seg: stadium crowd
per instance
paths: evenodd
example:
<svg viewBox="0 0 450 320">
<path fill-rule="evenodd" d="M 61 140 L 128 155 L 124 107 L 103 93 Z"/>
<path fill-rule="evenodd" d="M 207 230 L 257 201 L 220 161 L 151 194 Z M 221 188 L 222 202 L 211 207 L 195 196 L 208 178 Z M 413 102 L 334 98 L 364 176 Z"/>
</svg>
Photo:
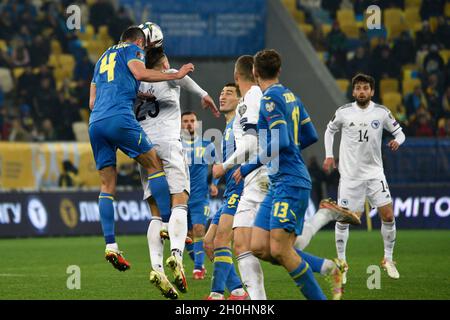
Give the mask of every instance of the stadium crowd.
<svg viewBox="0 0 450 320">
<path fill-rule="evenodd" d="M 450 137 L 450 62 L 449 58 L 450 48 L 450 4 L 443 0 L 352 0 L 331 1 L 311 0 L 282 0 L 307 35 L 341 88 L 347 95 L 348 100 L 352 100 L 349 80 L 358 72 L 370 74 L 376 79 L 375 102 L 381 103 L 389 107 L 397 119 L 401 122 L 405 132 L 409 136 L 434 137 Z M 371 5 L 378 5 L 381 10 L 383 24 L 380 29 L 368 29 L 364 22 L 365 11 Z"/>
<path fill-rule="evenodd" d="M 116 10 L 109 0 L 88 1 L 76 1 L 81 9 L 81 30 L 69 30 L 66 24 L 67 16 L 66 9 L 73 1 L 60 1 L 2 0 L 0 4 L 0 79 L 2 79 L 0 87 L 0 140 L 19 141 L 65 141 L 76 140 L 72 124 L 81 121 L 87 122 L 88 116 L 89 85 L 95 62 L 101 52 L 119 38 L 121 30 L 133 23 L 122 8 Z"/>
</svg>

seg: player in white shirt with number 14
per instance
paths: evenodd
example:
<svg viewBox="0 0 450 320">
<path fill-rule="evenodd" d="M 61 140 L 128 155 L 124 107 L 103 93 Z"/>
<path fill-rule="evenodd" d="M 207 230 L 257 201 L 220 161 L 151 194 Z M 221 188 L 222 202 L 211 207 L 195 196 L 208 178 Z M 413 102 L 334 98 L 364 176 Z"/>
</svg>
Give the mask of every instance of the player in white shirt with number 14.
<svg viewBox="0 0 450 320">
<path fill-rule="evenodd" d="M 381 154 L 382 133 L 384 128 L 395 137 L 387 143 L 392 151 L 396 151 L 405 140 L 405 136 L 400 126 L 387 108 L 370 101 L 374 94 L 374 81 L 372 77 L 366 75 L 358 74 L 352 80 L 354 103 L 347 104 L 339 108 L 330 122 L 325 133 L 325 145 L 326 157 L 322 167 L 326 171 L 336 167 L 333 155 L 333 144 L 334 134 L 341 130 L 342 134 L 339 152 L 339 167 L 340 179 L 338 191 L 338 204 L 350 210 L 363 213 L 366 196 L 372 207 L 377 208 L 382 221 L 381 232 L 384 243 L 384 257 L 381 264 L 391 278 L 398 279 L 399 273 L 393 260 L 393 252 L 396 235 L 395 220 L 393 212 L 392 200 L 384 173 Z M 349 234 L 349 225 L 337 222 L 335 228 L 335 236 L 338 258 L 346 260 L 345 250 Z"/>
</svg>

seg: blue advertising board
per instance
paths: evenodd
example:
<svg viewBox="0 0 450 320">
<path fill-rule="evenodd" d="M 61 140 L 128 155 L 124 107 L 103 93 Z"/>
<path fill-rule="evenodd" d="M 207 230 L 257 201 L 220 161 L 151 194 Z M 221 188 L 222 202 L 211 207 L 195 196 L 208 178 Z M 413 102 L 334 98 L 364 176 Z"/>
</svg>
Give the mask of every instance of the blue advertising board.
<svg viewBox="0 0 450 320">
<path fill-rule="evenodd" d="M 120 0 L 120 4 L 133 13 L 137 24 L 149 21 L 157 23 L 162 29 L 164 36 L 164 45 L 166 53 L 173 57 L 231 57 L 246 54 L 253 54 L 265 47 L 266 0 L 229 0 L 225 1 L 209 0 L 169 0 L 159 1 L 137 0 Z"/>
</svg>

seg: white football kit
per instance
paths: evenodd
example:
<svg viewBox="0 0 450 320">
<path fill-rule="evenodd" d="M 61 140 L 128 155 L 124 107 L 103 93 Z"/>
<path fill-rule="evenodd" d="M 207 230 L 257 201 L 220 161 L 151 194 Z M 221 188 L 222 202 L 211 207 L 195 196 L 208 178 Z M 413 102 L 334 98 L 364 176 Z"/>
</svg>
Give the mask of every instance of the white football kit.
<svg viewBox="0 0 450 320">
<path fill-rule="evenodd" d="M 333 136 L 337 131 L 342 131 L 339 153 L 339 162 L 338 166 L 340 177 L 338 192 L 338 204 L 353 211 L 363 212 L 366 196 L 373 207 L 381 207 L 392 202 L 387 182 L 384 174 L 381 151 L 383 128 L 393 134 L 400 144 L 404 141 L 404 135 L 401 127 L 386 107 L 370 102 L 365 109 L 361 108 L 354 102 L 340 107 L 328 125 L 325 137 L 326 157 L 333 157 Z"/>
<path fill-rule="evenodd" d="M 263 95 L 260 87 L 255 85 L 251 87 L 244 97 L 242 97 L 236 109 L 236 115 L 233 124 L 233 132 L 235 137 L 236 147 L 236 151 L 224 164 L 225 169 L 231 167 L 236 163 L 243 163 L 247 159 L 252 159 L 256 156 L 258 151 L 256 130 L 259 117 L 260 102 Z M 260 205 L 267 193 L 268 189 L 268 176 L 266 167 L 263 166 L 247 175 L 244 181 L 244 186 L 238 207 L 234 217 L 233 228 L 240 227 L 252 227 L 258 210 Z"/>
<path fill-rule="evenodd" d="M 144 93 L 151 94 L 155 97 L 150 101 L 144 101 L 137 99 L 134 107 L 136 116 L 152 144 L 154 145 L 158 155 L 161 158 L 171 194 L 180 193 L 184 191 L 190 192 L 189 172 L 181 141 L 181 119 L 180 96 L 180 88 L 186 89 L 202 98 L 208 94 L 189 77 L 185 75 L 184 79 L 151 83 L 145 82 L 141 82 L 139 90 Z M 145 169 L 140 166 L 140 170 L 141 180 L 144 191 L 144 200 L 152 195 L 147 180 L 148 175 Z M 171 69 L 165 72 L 177 72 L 177 70 Z"/>
</svg>

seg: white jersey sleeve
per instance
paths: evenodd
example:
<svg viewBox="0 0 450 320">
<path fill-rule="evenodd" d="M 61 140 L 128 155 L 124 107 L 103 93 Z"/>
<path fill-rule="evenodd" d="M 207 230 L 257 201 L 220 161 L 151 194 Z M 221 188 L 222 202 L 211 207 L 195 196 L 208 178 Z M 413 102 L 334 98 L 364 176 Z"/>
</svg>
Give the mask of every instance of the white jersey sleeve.
<svg viewBox="0 0 450 320">
<path fill-rule="evenodd" d="M 237 111 L 240 117 L 240 124 L 242 128 L 244 134 L 249 132 L 249 130 L 253 129 L 253 133 L 256 134 L 256 127 L 258 122 L 259 116 L 260 101 L 263 95 L 260 87 L 256 86 L 252 86 L 243 99 L 243 104 L 239 105 Z"/>
<path fill-rule="evenodd" d="M 400 125 L 392 115 L 393 114 L 389 111 L 387 111 L 386 115 L 383 122 L 383 128 L 392 134 L 394 134 L 398 131 L 401 131 L 402 129 Z"/>
<path fill-rule="evenodd" d="M 184 78 L 176 80 L 170 81 L 170 82 L 174 87 L 176 86 L 180 86 L 182 90 L 186 90 L 192 93 L 197 95 L 201 98 L 202 98 L 209 94 L 197 84 L 193 79 L 186 75 Z M 170 69 L 169 71 L 174 73 L 178 71 L 175 69 Z"/>
</svg>

